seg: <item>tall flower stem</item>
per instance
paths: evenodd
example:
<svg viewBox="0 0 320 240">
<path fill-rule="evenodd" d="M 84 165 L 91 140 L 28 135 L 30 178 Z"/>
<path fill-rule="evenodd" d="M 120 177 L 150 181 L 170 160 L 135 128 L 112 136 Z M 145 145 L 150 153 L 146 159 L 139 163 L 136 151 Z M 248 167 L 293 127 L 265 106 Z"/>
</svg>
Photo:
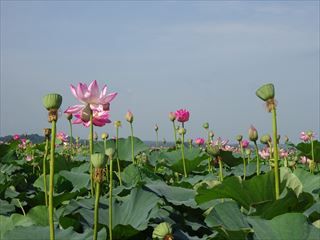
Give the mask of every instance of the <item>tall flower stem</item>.
<svg viewBox="0 0 320 240">
<path fill-rule="evenodd" d="M 106 161 L 106 177 L 107 183 L 109 180 L 109 174 L 108 161 Z M 104 142 L 104 152 L 106 152 L 107 146 L 107 142 L 106 144 L 107 139 L 105 137 Z"/>
<path fill-rule="evenodd" d="M 100 186 L 101 186 L 100 182 L 96 182 L 95 187 L 96 187 L 95 192 L 96 190 L 95 195 L 95 200 L 94 217 L 94 227 L 93 240 L 97 240 L 98 227 L 99 211 L 99 206 L 100 190 Z"/>
<path fill-rule="evenodd" d="M 112 196 L 113 180 L 113 160 L 112 156 L 109 156 L 110 165 L 109 172 L 110 179 L 109 184 L 109 239 L 112 240 L 112 208 L 113 210 L 112 203 Z"/>
<path fill-rule="evenodd" d="M 121 185 L 122 185 L 121 170 L 120 165 L 119 154 L 118 150 L 119 152 L 118 145 L 119 131 L 119 127 L 116 127 L 116 152 L 117 160 L 118 176 L 120 184 Z M 110 180 L 111 182 L 111 178 L 112 178 L 110 174 Z"/>
<path fill-rule="evenodd" d="M 277 133 L 277 127 L 276 112 L 276 108 L 274 104 L 271 111 L 272 113 L 272 120 L 273 138 L 273 148 L 274 152 L 273 153 L 274 163 L 275 181 L 275 189 L 276 199 L 279 199 L 280 195 L 280 179 L 279 174 L 280 176 L 279 169 L 278 156 L 278 152 Z"/>
<path fill-rule="evenodd" d="M 312 158 L 311 162 L 310 173 L 314 173 L 315 165 L 314 149 L 314 144 L 312 136 L 310 140 L 311 144 L 311 150 Z"/>
<path fill-rule="evenodd" d="M 172 121 L 173 125 L 174 135 L 175 145 L 177 149 L 177 136 L 175 123 L 176 122 Z"/>
<path fill-rule="evenodd" d="M 133 133 L 133 125 L 131 121 L 130 123 L 131 137 L 131 151 L 132 163 L 136 164 L 135 163 L 134 158 L 134 148 Z"/>
<path fill-rule="evenodd" d="M 223 182 L 223 167 L 222 160 L 220 156 L 216 157 L 218 158 L 219 168 L 219 178 L 220 182 Z"/>
<path fill-rule="evenodd" d="M 93 146 L 93 113 L 91 109 L 90 112 L 90 136 L 89 143 L 90 159 L 94 151 Z M 91 192 L 91 196 L 95 195 L 94 194 L 94 190 L 93 173 L 93 165 L 91 159 L 90 160 L 90 178 Z"/>
<path fill-rule="evenodd" d="M 187 177 L 186 165 L 185 161 L 184 148 L 184 134 L 182 134 L 182 138 L 181 149 L 182 159 L 183 163 L 184 177 L 188 178 Z"/>
<path fill-rule="evenodd" d="M 255 150 L 256 156 L 256 162 L 257 160 L 256 165 L 256 174 L 259 175 L 260 175 L 260 162 L 259 155 L 259 151 L 256 141 L 254 141 Z"/>
<path fill-rule="evenodd" d="M 156 147 L 160 146 L 158 144 L 158 131 L 156 131 Z"/>
<path fill-rule="evenodd" d="M 243 161 L 243 180 L 247 179 L 246 178 L 246 160 L 244 154 L 244 152 L 241 141 L 239 141 L 239 144 L 242 157 Z"/>
<path fill-rule="evenodd" d="M 49 220 L 50 236 L 50 240 L 54 240 L 55 238 L 54 226 L 53 217 L 53 200 L 54 180 L 54 171 L 55 147 L 56 127 L 56 122 L 54 119 L 52 122 L 51 142 L 50 161 L 50 168 L 49 187 Z"/>
<path fill-rule="evenodd" d="M 71 152 L 73 155 L 73 136 L 72 125 L 71 120 L 67 120 L 69 121 L 70 135 L 70 144 Z"/>
<path fill-rule="evenodd" d="M 48 196 L 47 187 L 46 170 L 46 162 L 48 154 L 49 142 L 49 138 L 46 137 L 45 151 L 43 161 L 43 179 L 44 189 L 45 201 L 45 205 L 48 206 Z"/>
</svg>

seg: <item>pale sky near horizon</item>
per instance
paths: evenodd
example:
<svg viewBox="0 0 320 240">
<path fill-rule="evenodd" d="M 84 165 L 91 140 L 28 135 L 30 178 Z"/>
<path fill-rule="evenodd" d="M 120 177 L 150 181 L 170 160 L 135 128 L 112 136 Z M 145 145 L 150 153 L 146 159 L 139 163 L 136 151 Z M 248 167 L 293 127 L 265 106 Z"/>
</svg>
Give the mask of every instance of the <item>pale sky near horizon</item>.
<svg viewBox="0 0 320 240">
<path fill-rule="evenodd" d="M 287 135 L 296 142 L 301 131 L 312 129 L 319 136 L 319 66 L 320 62 L 319 31 L 319 1 L 248 1 L 244 2 L 220 1 L 89 1 L 1 1 L 1 113 L 0 136 L 18 133 L 42 133 L 42 129 L 50 126 L 47 120 L 47 113 L 42 104 L 42 96 L 55 91 L 63 96 L 62 110 L 79 103 L 70 92 L 69 84 L 77 85 L 80 81 L 88 84 L 96 78 L 100 87 L 107 83 L 109 91 L 116 91 L 118 95 L 111 105 L 111 120 L 122 120 L 121 136 L 129 136 L 129 127 L 123 116 L 129 108 L 135 115 L 134 127 L 135 135 L 144 140 L 155 140 L 154 124 L 159 124 L 159 139 L 173 140 L 172 126 L 167 114 L 182 107 L 191 111 L 190 121 L 186 124 L 187 138 L 206 137 L 201 123 L 208 122 L 216 135 L 234 141 L 235 135 L 242 134 L 247 138 L 247 131 L 251 124 L 257 128 L 260 136 L 271 132 L 271 114 L 266 112 L 263 102 L 255 96 L 256 89 L 265 83 L 274 82 L 278 104 L 278 128 L 281 135 Z M 80 125 L 74 125 L 74 136 L 87 137 L 90 130 Z M 95 127 L 99 135 L 105 131 L 115 135 L 113 123 L 101 128 Z M 68 123 L 63 115 L 58 122 L 58 129 L 68 133 Z"/>
</svg>

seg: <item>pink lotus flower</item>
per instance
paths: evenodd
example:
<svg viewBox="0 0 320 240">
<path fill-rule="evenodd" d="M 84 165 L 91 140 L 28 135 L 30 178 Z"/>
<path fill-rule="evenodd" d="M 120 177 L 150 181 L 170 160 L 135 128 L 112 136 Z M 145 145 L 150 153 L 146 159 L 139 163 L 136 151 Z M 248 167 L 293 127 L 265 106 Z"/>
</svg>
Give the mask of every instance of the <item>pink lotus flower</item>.
<svg viewBox="0 0 320 240">
<path fill-rule="evenodd" d="M 311 131 L 307 131 L 309 132 L 301 132 L 300 135 L 300 139 L 304 141 L 304 142 L 308 142 L 309 141 L 315 137 L 315 134 Z"/>
<path fill-rule="evenodd" d="M 288 157 L 289 153 L 288 151 L 284 149 L 280 149 L 280 157 L 284 158 Z"/>
<path fill-rule="evenodd" d="M 70 107 L 64 112 L 74 114 L 81 112 L 86 106 L 88 104 L 89 104 L 91 109 L 94 110 L 101 111 L 105 111 L 109 110 L 109 106 L 111 101 L 116 97 L 117 93 L 113 93 L 107 94 L 107 87 L 108 86 L 104 85 L 100 94 L 99 89 L 96 79 L 90 83 L 90 84 L 88 88 L 87 85 L 83 83 L 79 83 L 76 89 L 73 85 L 70 85 L 70 87 L 71 91 L 76 98 L 83 104 Z"/>
<path fill-rule="evenodd" d="M 243 140 L 242 139 L 241 144 L 243 148 L 247 148 L 249 145 L 249 141 L 247 140 Z"/>
<path fill-rule="evenodd" d="M 14 140 L 19 140 L 20 138 L 21 137 L 17 134 L 14 134 L 13 137 Z"/>
<path fill-rule="evenodd" d="M 269 148 L 265 148 L 261 150 L 259 150 L 259 154 L 261 157 L 262 158 L 266 160 L 267 159 L 270 157 L 270 152 Z"/>
<path fill-rule="evenodd" d="M 67 142 L 68 141 L 68 137 L 64 132 L 60 131 L 61 132 L 58 132 L 56 136 L 57 138 L 58 139 L 62 141 L 63 142 Z"/>
<path fill-rule="evenodd" d="M 27 145 L 27 139 L 23 138 L 21 140 L 21 144 L 20 144 L 17 146 L 21 149 L 26 149 Z"/>
<path fill-rule="evenodd" d="M 31 161 L 35 158 L 31 155 L 27 155 L 26 157 L 26 161 L 30 162 Z"/>
<path fill-rule="evenodd" d="M 300 162 L 303 164 L 309 164 L 309 163 L 311 160 L 304 156 L 301 156 L 300 158 Z"/>
<path fill-rule="evenodd" d="M 203 138 L 197 138 L 196 137 L 195 142 L 198 146 L 204 145 L 205 141 Z"/>
<path fill-rule="evenodd" d="M 225 145 L 223 148 L 224 151 L 228 151 L 232 152 L 235 151 L 235 148 L 229 145 Z"/>
<path fill-rule="evenodd" d="M 213 140 L 211 144 L 214 146 L 217 145 L 221 148 L 224 148 L 227 144 L 229 141 L 230 140 L 222 140 L 219 136 L 214 142 Z"/>
<path fill-rule="evenodd" d="M 107 123 L 111 123 L 110 119 L 109 118 L 109 111 L 100 111 L 94 110 L 93 113 L 93 125 L 98 126 L 103 126 Z M 90 125 L 90 121 L 84 121 L 80 114 L 75 114 L 76 119 L 71 123 L 76 124 L 80 124 L 82 123 L 85 127 L 89 127 Z"/>
<path fill-rule="evenodd" d="M 181 110 L 177 110 L 175 113 L 175 114 L 177 121 L 181 122 L 183 123 L 188 121 L 190 116 L 189 110 L 188 112 L 186 109 L 179 109 Z"/>
</svg>

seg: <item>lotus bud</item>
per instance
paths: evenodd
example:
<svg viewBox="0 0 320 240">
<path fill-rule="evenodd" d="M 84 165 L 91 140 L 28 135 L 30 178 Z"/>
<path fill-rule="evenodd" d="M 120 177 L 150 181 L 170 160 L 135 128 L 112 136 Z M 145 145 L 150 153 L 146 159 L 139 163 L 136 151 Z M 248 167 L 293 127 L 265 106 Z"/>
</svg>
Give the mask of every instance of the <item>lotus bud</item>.
<svg viewBox="0 0 320 240">
<path fill-rule="evenodd" d="M 209 124 L 210 123 L 206 122 L 202 125 L 203 127 L 203 128 L 207 130 L 209 128 Z"/>
<path fill-rule="evenodd" d="M 130 123 L 132 123 L 134 119 L 133 114 L 131 111 L 128 111 L 125 116 L 125 119 Z"/>
<path fill-rule="evenodd" d="M 47 95 L 43 97 L 43 104 L 44 106 L 48 111 L 52 109 L 56 109 L 55 110 L 59 109 L 62 103 L 62 96 L 58 94 L 54 93 L 50 93 L 52 94 L 47 94 Z"/>
<path fill-rule="evenodd" d="M 268 101 L 269 100 L 274 99 L 275 94 L 274 85 L 270 83 L 271 84 L 266 84 L 262 86 L 256 91 L 256 95 L 261 99 L 264 101 Z"/>
<path fill-rule="evenodd" d="M 154 129 L 156 132 L 160 129 L 159 128 L 157 124 L 156 123 Z"/>
<path fill-rule="evenodd" d="M 212 139 L 214 137 L 214 133 L 215 132 L 211 131 L 210 130 L 209 135 Z"/>
<path fill-rule="evenodd" d="M 102 133 L 101 137 L 104 141 L 105 140 L 109 138 L 109 134 L 107 133 Z"/>
<path fill-rule="evenodd" d="M 258 139 L 258 133 L 256 129 L 256 127 L 255 129 L 252 125 L 249 129 L 249 139 L 254 142 L 256 142 Z"/>
<path fill-rule="evenodd" d="M 260 142 L 263 144 L 269 144 L 270 141 L 271 143 L 271 139 L 270 135 L 266 134 L 268 135 L 264 135 L 260 138 Z"/>
<path fill-rule="evenodd" d="M 108 148 L 105 150 L 105 154 L 110 158 L 112 158 L 113 155 L 115 151 L 113 148 Z"/>
<path fill-rule="evenodd" d="M 218 145 L 211 145 L 211 144 L 207 146 L 206 150 L 208 154 L 213 156 L 215 157 L 219 156 L 220 152 L 220 149 Z"/>
<path fill-rule="evenodd" d="M 314 136 L 314 135 L 313 131 L 310 130 L 306 132 L 306 134 L 311 140 Z"/>
<path fill-rule="evenodd" d="M 66 116 L 67 120 L 70 120 L 68 121 L 72 120 L 73 116 L 71 113 L 66 113 Z"/>
<path fill-rule="evenodd" d="M 179 129 L 179 134 L 181 135 L 185 135 L 186 133 L 186 129 L 182 127 Z"/>
<path fill-rule="evenodd" d="M 169 240 L 173 240 L 172 231 L 171 225 L 170 224 L 166 222 L 163 222 L 159 224 L 154 228 L 154 230 L 152 234 L 152 238 L 155 239 L 159 239 L 164 240 L 162 239 Z"/>
<path fill-rule="evenodd" d="M 289 142 L 289 140 L 288 136 L 285 136 L 284 138 L 284 142 L 287 143 Z"/>
<path fill-rule="evenodd" d="M 237 141 L 240 142 L 242 141 L 243 137 L 242 135 L 238 135 L 236 138 Z"/>
<path fill-rule="evenodd" d="M 50 139 L 51 133 L 51 128 L 44 128 L 44 135 L 46 139 Z"/>
<path fill-rule="evenodd" d="M 81 110 L 80 116 L 81 120 L 85 122 L 89 122 L 90 120 L 90 115 L 92 110 L 91 109 L 89 104 L 88 103 L 82 111 Z"/>
<path fill-rule="evenodd" d="M 193 143 L 193 139 L 189 139 L 188 142 L 190 145 Z"/>
<path fill-rule="evenodd" d="M 121 121 L 118 120 L 114 122 L 114 126 L 117 128 L 121 127 L 122 126 Z"/>
<path fill-rule="evenodd" d="M 105 160 L 105 155 L 101 153 L 94 153 L 96 154 L 92 154 L 91 157 L 91 161 L 94 167 L 97 168 L 103 168 L 105 166 L 106 158 Z"/>
<path fill-rule="evenodd" d="M 176 116 L 174 112 L 170 112 L 169 115 L 169 117 L 170 121 L 174 122 L 176 118 Z"/>
</svg>

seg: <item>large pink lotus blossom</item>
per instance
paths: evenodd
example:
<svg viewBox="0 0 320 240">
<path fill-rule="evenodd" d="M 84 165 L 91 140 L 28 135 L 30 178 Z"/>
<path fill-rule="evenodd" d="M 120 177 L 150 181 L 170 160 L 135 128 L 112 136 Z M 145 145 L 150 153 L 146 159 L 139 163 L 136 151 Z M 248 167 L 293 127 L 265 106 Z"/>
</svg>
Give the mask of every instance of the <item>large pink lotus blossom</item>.
<svg viewBox="0 0 320 240">
<path fill-rule="evenodd" d="M 176 111 L 175 114 L 177 121 L 181 122 L 183 123 L 188 121 L 190 116 L 190 114 L 188 110 L 184 109 L 180 109 Z"/>
<path fill-rule="evenodd" d="M 61 131 L 57 133 L 56 138 L 62 141 L 63 142 L 67 142 L 68 140 L 68 136 L 62 131 Z"/>
<path fill-rule="evenodd" d="M 70 87 L 71 91 L 76 98 L 83 104 L 79 105 L 75 105 L 70 107 L 64 112 L 67 113 L 76 114 L 80 112 L 89 104 L 92 110 L 105 111 L 109 110 L 109 106 L 111 101 L 116 97 L 117 93 L 113 93 L 107 94 L 107 87 L 108 86 L 104 85 L 101 92 L 99 92 L 99 88 L 96 80 L 93 80 L 87 88 L 87 85 L 83 83 L 79 83 L 77 87 L 77 88 L 72 85 L 70 85 Z"/>
<path fill-rule="evenodd" d="M 195 142 L 198 146 L 204 145 L 205 141 L 203 138 L 197 138 L 196 137 Z"/>
<path fill-rule="evenodd" d="M 20 139 L 20 135 L 18 134 L 14 134 L 13 137 L 14 140 L 19 140 Z"/>
<path fill-rule="evenodd" d="M 259 154 L 261 157 L 262 158 L 266 160 L 267 159 L 270 157 L 270 152 L 269 148 L 265 148 L 261 150 L 259 150 Z"/>
<path fill-rule="evenodd" d="M 93 125 L 98 126 L 103 126 L 107 123 L 111 123 L 110 119 L 109 118 L 109 111 L 100 111 L 94 110 L 93 113 Z M 84 121 L 80 114 L 75 114 L 76 119 L 71 123 L 76 124 L 82 124 L 86 127 L 89 127 L 90 125 L 90 121 Z"/>
<path fill-rule="evenodd" d="M 249 141 L 247 140 L 243 140 L 242 139 L 241 144 L 243 148 L 247 148 L 249 145 Z"/>
<path fill-rule="evenodd" d="M 309 141 L 315 137 L 315 134 L 311 131 L 307 131 L 309 132 L 301 132 L 300 135 L 300 139 L 304 141 L 304 142 L 308 142 Z"/>
</svg>

